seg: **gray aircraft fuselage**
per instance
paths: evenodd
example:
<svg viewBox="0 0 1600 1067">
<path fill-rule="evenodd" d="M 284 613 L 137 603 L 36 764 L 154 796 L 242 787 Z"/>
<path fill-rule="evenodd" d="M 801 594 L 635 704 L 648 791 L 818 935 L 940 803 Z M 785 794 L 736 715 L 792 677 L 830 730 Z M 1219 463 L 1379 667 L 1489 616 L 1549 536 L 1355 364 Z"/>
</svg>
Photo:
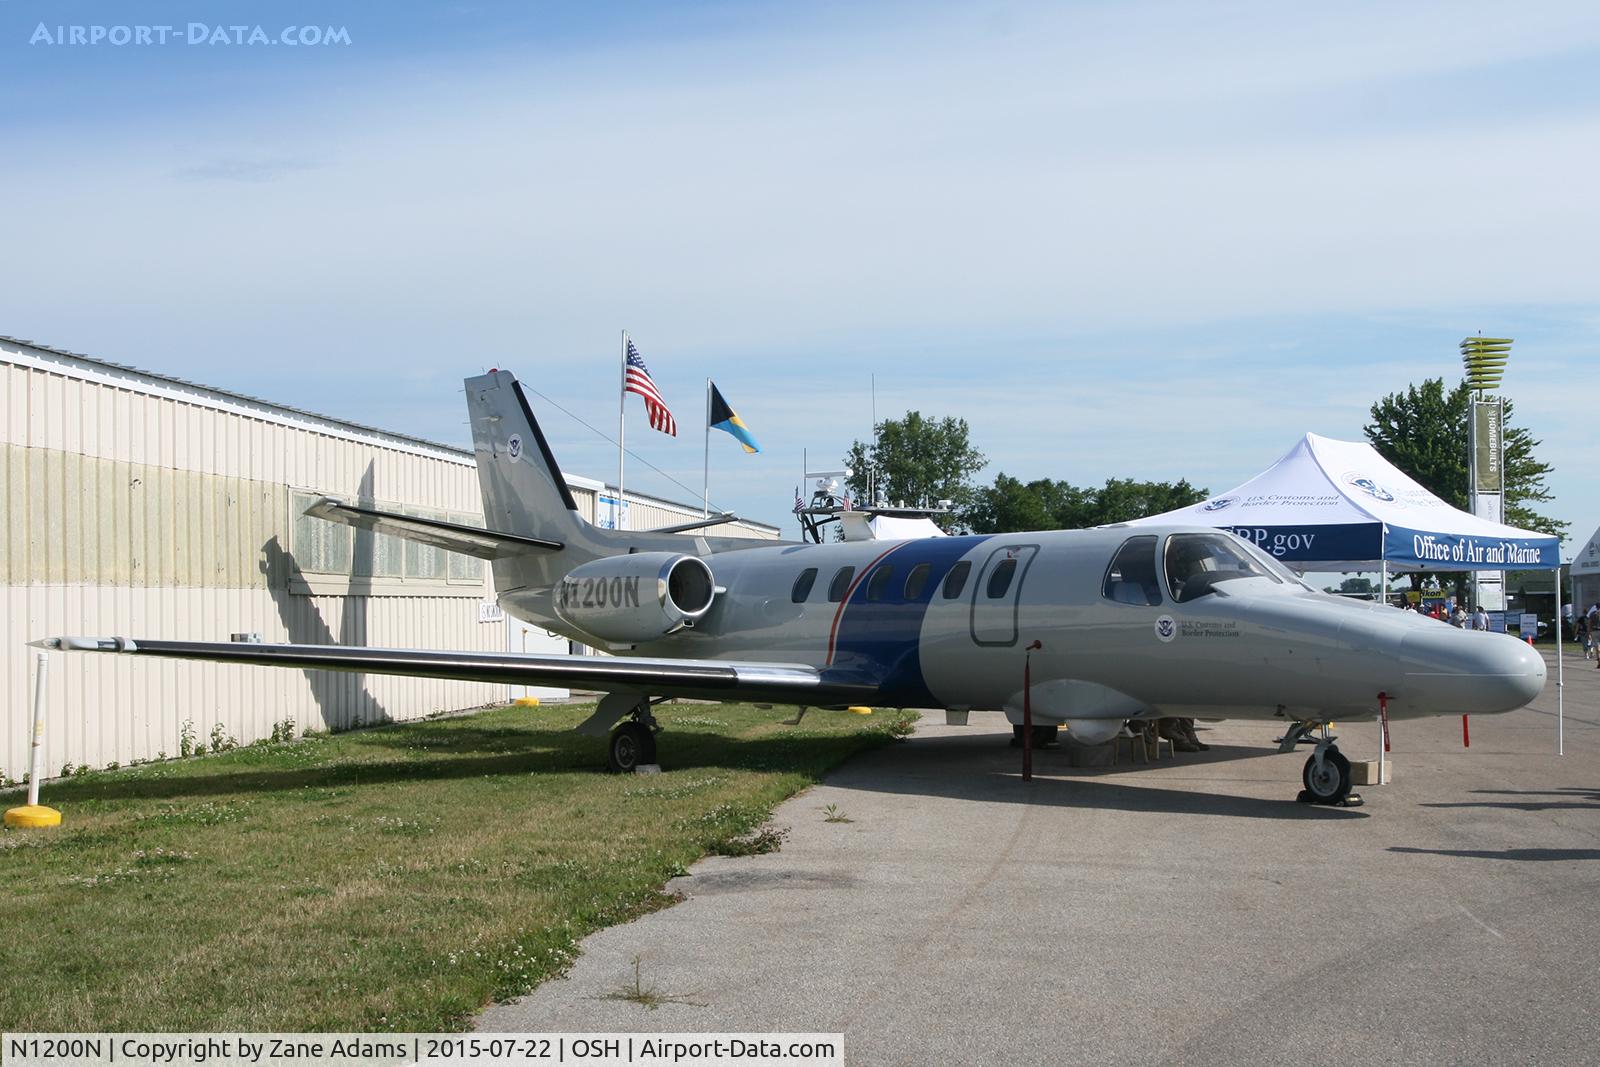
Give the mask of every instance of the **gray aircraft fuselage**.
<svg viewBox="0 0 1600 1067">
<path fill-rule="evenodd" d="M 873 682 L 885 706 L 957 709 L 1001 709 L 1020 722 L 1025 655 L 1031 643 L 1031 713 L 1042 722 L 1108 722 L 1160 715 L 1298 720 L 1373 719 L 1384 693 L 1391 717 L 1504 712 L 1524 705 L 1543 689 L 1546 667 L 1537 652 L 1508 635 L 1460 630 L 1421 615 L 1314 592 L 1246 545 L 1274 573 L 1222 581 L 1201 596 L 1179 603 L 1165 580 L 1149 594 L 1157 603 L 1124 603 L 1108 596 L 1108 567 L 1130 537 L 1149 538 L 1158 575 L 1171 536 L 1228 536 L 1206 527 L 1137 527 L 716 550 L 704 541 L 702 554 L 719 588 L 711 609 L 690 627 L 659 639 L 610 649 L 620 655 L 798 663 L 822 668 L 825 677 Z M 549 589 L 526 588 L 501 594 L 508 611 L 582 642 L 606 645 L 553 612 Z M 958 591 L 945 583 L 957 567 L 967 571 Z"/>
</svg>

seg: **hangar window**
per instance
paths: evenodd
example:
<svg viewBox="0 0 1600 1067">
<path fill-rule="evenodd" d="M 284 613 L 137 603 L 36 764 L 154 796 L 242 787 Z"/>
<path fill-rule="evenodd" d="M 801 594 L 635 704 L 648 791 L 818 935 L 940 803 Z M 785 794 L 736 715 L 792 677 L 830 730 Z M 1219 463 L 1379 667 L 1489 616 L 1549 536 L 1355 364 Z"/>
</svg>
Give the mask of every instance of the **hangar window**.
<svg viewBox="0 0 1600 1067">
<path fill-rule="evenodd" d="M 1141 535 L 1129 539 L 1120 547 L 1107 570 L 1103 585 L 1103 597 L 1117 602 L 1143 606 L 1153 606 L 1162 602 L 1155 564 L 1156 535 Z"/>
<path fill-rule="evenodd" d="M 316 495 L 305 493 L 294 493 L 291 498 L 294 521 L 290 550 L 294 566 L 301 571 L 309 573 L 348 575 L 351 568 L 351 527 L 306 515 L 304 511 L 320 498 Z"/>
<path fill-rule="evenodd" d="M 961 561 L 954 566 L 946 576 L 943 584 L 942 593 L 943 599 L 952 600 L 958 598 L 961 594 L 970 571 L 972 564 L 968 561 Z"/>
<path fill-rule="evenodd" d="M 1017 566 L 1017 559 L 1009 558 L 996 565 L 988 580 L 986 592 L 989 599 L 998 599 L 1004 597 L 1013 579 Z"/>
<path fill-rule="evenodd" d="M 453 582 L 464 581 L 481 582 L 484 576 L 485 561 L 477 557 L 457 552 L 447 552 L 448 579 Z M 482 519 L 474 515 L 452 513 L 447 516 L 448 521 L 481 528 L 486 524 Z"/>
<path fill-rule="evenodd" d="M 794 583 L 791 595 L 792 602 L 797 604 L 805 602 L 809 596 L 818 573 L 817 568 L 812 567 L 802 571 Z"/>
<path fill-rule="evenodd" d="M 441 580 L 447 577 L 447 553 L 442 549 L 414 541 L 407 540 L 405 544 L 405 577 Z M 422 518 L 443 519 L 443 514 L 420 509 L 405 509 L 406 514 Z"/>
<path fill-rule="evenodd" d="M 877 601 L 882 599 L 887 590 L 893 575 L 893 566 L 885 564 L 878 567 L 873 573 L 868 582 L 867 597 L 868 601 Z"/>
<path fill-rule="evenodd" d="M 928 562 L 916 564 L 908 574 L 904 589 L 904 598 L 909 601 L 916 601 L 920 598 L 926 587 L 931 567 Z"/>
<path fill-rule="evenodd" d="M 830 584 L 828 594 L 828 601 L 836 603 L 843 600 L 853 578 L 855 567 L 847 566 L 839 569 L 834 576 Z"/>
<path fill-rule="evenodd" d="M 1241 543 L 1225 534 L 1198 533 L 1172 535 L 1168 540 L 1165 556 L 1165 568 L 1168 587 L 1173 599 L 1180 603 L 1191 601 L 1213 591 L 1224 582 L 1245 578 L 1264 577 L 1279 585 L 1283 582 L 1272 570 L 1254 557 Z"/>
</svg>

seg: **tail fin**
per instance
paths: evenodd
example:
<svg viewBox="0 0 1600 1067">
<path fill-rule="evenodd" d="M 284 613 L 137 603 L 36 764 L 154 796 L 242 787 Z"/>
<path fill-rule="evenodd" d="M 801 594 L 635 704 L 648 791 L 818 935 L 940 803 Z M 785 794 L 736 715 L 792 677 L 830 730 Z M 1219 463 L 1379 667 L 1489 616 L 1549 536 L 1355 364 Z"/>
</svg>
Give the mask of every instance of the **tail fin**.
<svg viewBox="0 0 1600 1067">
<path fill-rule="evenodd" d="M 519 384 L 512 373 L 497 370 L 464 380 L 486 522 L 491 529 L 561 542 L 565 547 L 558 553 L 545 553 L 494 562 L 496 586 L 501 592 L 527 586 L 546 586 L 575 565 L 627 550 L 615 533 L 594 527 L 583 518 Z"/>
</svg>

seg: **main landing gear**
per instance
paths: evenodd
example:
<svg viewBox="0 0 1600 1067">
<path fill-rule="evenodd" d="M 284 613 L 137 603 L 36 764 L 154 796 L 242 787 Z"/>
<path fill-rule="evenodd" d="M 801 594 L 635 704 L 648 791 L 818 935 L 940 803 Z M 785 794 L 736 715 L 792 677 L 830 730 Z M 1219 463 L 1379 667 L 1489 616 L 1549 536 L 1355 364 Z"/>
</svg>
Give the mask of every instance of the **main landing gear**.
<svg viewBox="0 0 1600 1067">
<path fill-rule="evenodd" d="M 1304 766 L 1302 777 L 1304 788 L 1296 799 L 1302 802 L 1333 806 L 1354 806 L 1362 803 L 1360 796 L 1351 792 L 1353 782 L 1350 762 L 1339 750 L 1326 722 L 1311 720 L 1295 724 L 1279 742 L 1281 752 L 1292 751 L 1298 744 L 1311 744 L 1315 746 Z"/>
<path fill-rule="evenodd" d="M 608 769 L 614 773 L 632 774 L 641 766 L 656 763 L 656 735 L 662 729 L 651 712 L 651 702 L 645 701 L 634 708 L 628 719 L 620 723 L 611 731 L 608 748 Z"/>
</svg>

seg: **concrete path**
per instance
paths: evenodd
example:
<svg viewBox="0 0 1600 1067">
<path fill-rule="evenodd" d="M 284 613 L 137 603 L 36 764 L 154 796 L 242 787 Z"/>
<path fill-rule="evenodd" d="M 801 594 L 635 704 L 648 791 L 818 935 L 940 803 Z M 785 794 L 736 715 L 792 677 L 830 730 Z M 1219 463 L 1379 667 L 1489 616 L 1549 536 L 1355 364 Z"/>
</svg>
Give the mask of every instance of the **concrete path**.
<svg viewBox="0 0 1600 1067">
<path fill-rule="evenodd" d="M 589 938 L 570 976 L 480 1017 L 482 1029 L 533 1031 L 843 1031 L 849 1063 L 1107 1063 L 1596 1062 L 1600 1030 L 1600 669 L 1569 656 L 1565 758 L 1556 758 L 1555 681 L 1530 709 L 1472 720 L 1472 748 L 1463 750 L 1459 718 L 1395 724 L 1393 785 L 1364 788 L 1366 807 L 1342 811 L 1294 804 L 1303 756 L 1276 755 L 1272 725 L 1225 723 L 1201 732 L 1212 752 L 1110 770 L 1070 770 L 1055 750 L 1036 755 L 1036 781 L 1024 784 L 1001 717 L 973 715 L 974 727 L 923 724 L 914 740 L 859 759 L 776 813 L 794 831 L 779 854 L 704 861 L 674 884 L 685 903 Z M 647 987 L 696 1002 L 649 1009 L 600 997 L 631 982 L 636 955 Z M 1375 757 L 1376 725 L 1341 730 L 1347 756 Z M 854 822 L 826 823 L 821 808 L 831 803 Z"/>
</svg>

